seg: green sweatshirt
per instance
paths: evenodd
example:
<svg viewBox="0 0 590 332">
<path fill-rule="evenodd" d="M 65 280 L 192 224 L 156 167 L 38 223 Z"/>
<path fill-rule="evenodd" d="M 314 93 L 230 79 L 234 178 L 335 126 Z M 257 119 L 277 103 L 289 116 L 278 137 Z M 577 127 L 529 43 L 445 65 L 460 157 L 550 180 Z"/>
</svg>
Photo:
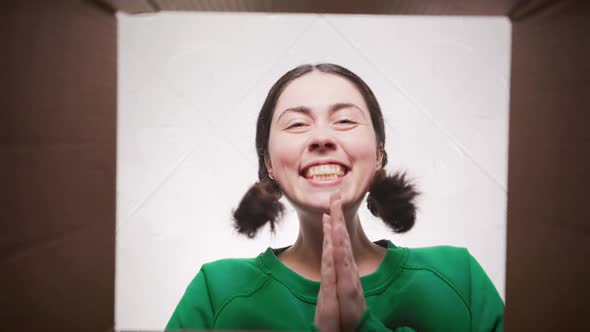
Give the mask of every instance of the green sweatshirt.
<svg viewBox="0 0 590 332">
<path fill-rule="evenodd" d="M 504 304 L 496 289 L 482 268 L 466 249 L 446 246 L 413 249 L 398 247 L 385 240 L 374 242 L 388 249 L 382 263 L 374 273 L 360 278 L 368 307 L 357 324 L 355 331 L 502 331 Z M 320 283 L 306 279 L 286 267 L 276 256 L 287 248 L 275 249 L 268 248 L 265 252 L 252 259 L 224 259 L 203 265 L 200 271 L 188 286 L 165 329 L 214 329 L 237 330 L 243 329 L 317 331 L 317 327 L 313 323 Z"/>
</svg>

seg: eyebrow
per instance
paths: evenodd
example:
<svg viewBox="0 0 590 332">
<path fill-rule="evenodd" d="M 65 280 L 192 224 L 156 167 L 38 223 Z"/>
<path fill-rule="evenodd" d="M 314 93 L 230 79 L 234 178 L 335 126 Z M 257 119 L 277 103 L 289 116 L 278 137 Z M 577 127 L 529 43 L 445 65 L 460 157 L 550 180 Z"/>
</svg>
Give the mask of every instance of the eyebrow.
<svg viewBox="0 0 590 332">
<path fill-rule="evenodd" d="M 330 115 L 342 109 L 346 108 L 350 108 L 357 109 L 365 119 L 365 116 L 361 109 L 356 105 L 351 103 L 335 103 L 337 104 L 332 104 L 329 109 L 329 113 Z M 311 113 L 311 109 L 307 107 L 303 106 L 296 106 L 298 107 L 294 107 L 286 109 L 283 112 L 277 119 L 277 123 L 279 121 L 282 116 L 288 112 L 292 112 L 301 113 L 306 115 L 310 115 Z"/>
</svg>

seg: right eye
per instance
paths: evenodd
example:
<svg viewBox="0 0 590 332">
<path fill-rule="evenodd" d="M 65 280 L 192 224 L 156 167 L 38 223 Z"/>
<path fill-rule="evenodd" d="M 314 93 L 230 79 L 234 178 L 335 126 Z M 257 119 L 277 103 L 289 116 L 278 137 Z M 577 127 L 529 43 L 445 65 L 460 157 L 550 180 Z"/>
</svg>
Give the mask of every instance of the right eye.
<svg viewBox="0 0 590 332">
<path fill-rule="evenodd" d="M 293 124 L 291 124 L 291 125 L 286 128 L 288 129 L 295 128 L 304 126 L 306 124 L 302 122 L 297 122 Z"/>
</svg>

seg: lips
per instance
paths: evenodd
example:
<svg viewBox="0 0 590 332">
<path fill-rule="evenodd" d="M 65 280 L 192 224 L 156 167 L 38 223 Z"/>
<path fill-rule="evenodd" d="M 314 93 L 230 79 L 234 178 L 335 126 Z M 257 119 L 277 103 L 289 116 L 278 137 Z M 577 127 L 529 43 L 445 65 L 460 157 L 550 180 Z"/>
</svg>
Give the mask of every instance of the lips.
<svg viewBox="0 0 590 332">
<path fill-rule="evenodd" d="M 308 179 L 321 180 L 325 180 L 337 178 L 342 177 L 348 173 L 349 167 L 343 163 L 338 161 L 330 160 L 326 160 L 324 161 L 319 161 L 311 163 L 303 167 L 300 175 Z"/>
</svg>

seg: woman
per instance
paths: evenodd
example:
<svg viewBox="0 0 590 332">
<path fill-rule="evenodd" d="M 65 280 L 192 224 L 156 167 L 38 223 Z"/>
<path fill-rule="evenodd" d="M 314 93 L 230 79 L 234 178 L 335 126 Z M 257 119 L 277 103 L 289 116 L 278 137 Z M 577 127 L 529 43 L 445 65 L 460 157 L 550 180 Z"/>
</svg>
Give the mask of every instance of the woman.
<svg viewBox="0 0 590 332">
<path fill-rule="evenodd" d="M 247 192 L 234 214 L 237 230 L 253 238 L 258 229 L 269 221 L 272 231 L 284 210 L 278 199 L 284 194 L 295 208 L 301 225 L 298 237 L 291 247 L 269 250 L 252 259 L 225 259 L 204 265 L 190 284 L 167 325 L 167 329 L 227 329 L 351 331 L 498 331 L 503 330 L 503 302 L 486 274 L 466 249 L 450 247 L 412 249 L 397 247 L 387 240 L 371 242 L 364 233 L 357 212 L 366 194 L 369 211 L 385 221 L 396 232 L 405 232 L 413 226 L 415 214 L 414 199 L 417 193 L 402 175 L 388 176 L 383 169 L 387 162 L 383 117 L 377 101 L 370 89 L 357 75 L 342 67 L 332 64 L 302 65 L 288 72 L 271 88 L 258 117 L 256 143 L 259 160 L 259 181 Z"/>
</svg>

